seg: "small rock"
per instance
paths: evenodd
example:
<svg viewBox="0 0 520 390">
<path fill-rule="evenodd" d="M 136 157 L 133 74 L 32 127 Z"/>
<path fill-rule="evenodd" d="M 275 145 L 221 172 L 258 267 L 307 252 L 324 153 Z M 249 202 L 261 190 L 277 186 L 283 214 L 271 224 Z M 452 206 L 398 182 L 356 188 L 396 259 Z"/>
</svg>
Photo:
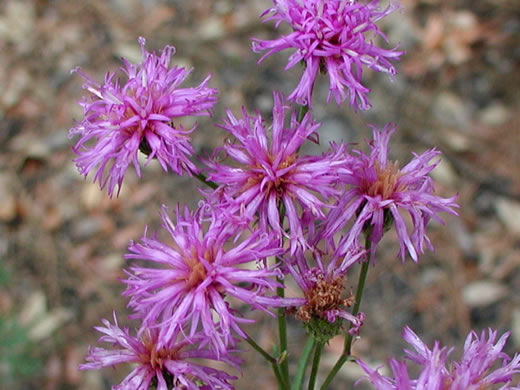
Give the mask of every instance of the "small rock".
<svg viewBox="0 0 520 390">
<path fill-rule="evenodd" d="M 65 322 L 69 320 L 73 317 L 73 313 L 69 310 L 63 309 L 65 308 L 61 308 L 48 313 L 47 313 L 41 318 L 38 321 L 29 331 L 28 335 L 30 340 L 35 341 L 40 341 L 45 339 L 52 335 L 52 333 L 62 326 Z"/>
<path fill-rule="evenodd" d="M 472 149 L 472 144 L 470 138 L 459 131 L 445 130 L 441 130 L 442 136 L 443 141 L 445 141 L 453 151 L 459 152 L 463 152 Z"/>
<path fill-rule="evenodd" d="M 46 297 L 43 291 L 34 291 L 25 302 L 20 313 L 18 317 L 20 324 L 25 326 L 29 325 L 34 322 L 39 318 L 44 315 L 47 310 L 46 301 Z"/>
<path fill-rule="evenodd" d="M 92 210 L 99 209 L 101 204 L 107 195 L 100 189 L 98 184 L 90 182 L 85 182 L 82 189 L 80 198 L 82 204 L 86 210 Z"/>
<path fill-rule="evenodd" d="M 209 18 L 203 23 L 199 29 L 198 36 L 204 40 L 214 40 L 218 38 L 223 36 L 225 32 L 225 27 L 223 22 L 221 18 L 213 16 Z"/>
<path fill-rule="evenodd" d="M 499 103 L 493 103 L 483 109 L 480 113 L 479 117 L 480 121 L 489 126 L 498 126 L 503 124 L 509 119 L 510 115 L 509 111 L 503 104 Z"/>
<path fill-rule="evenodd" d="M 437 181 L 442 184 L 446 186 L 453 187 L 457 182 L 457 176 L 451 164 L 446 159 L 442 159 L 439 163 L 431 173 L 431 176 Z"/>
<path fill-rule="evenodd" d="M 498 216 L 502 223 L 513 233 L 520 236 L 520 202 L 516 202 L 505 198 L 498 198 L 495 204 Z"/>
<path fill-rule="evenodd" d="M 137 63 L 141 62 L 142 58 L 142 53 L 140 48 L 136 41 L 129 43 L 122 43 L 117 45 L 114 50 L 116 55 L 119 57 L 123 57 L 131 63 Z M 150 50 L 150 48 L 147 49 Z"/>
<path fill-rule="evenodd" d="M 474 281 L 463 288 L 462 294 L 465 303 L 472 308 L 480 308 L 485 307 L 497 302 L 508 294 L 508 290 L 506 286 L 497 282 L 488 280 Z"/>
<path fill-rule="evenodd" d="M 469 108 L 460 97 L 450 92 L 441 92 L 435 100 L 433 107 L 433 111 L 438 120 L 445 125 L 463 127 L 468 123 L 470 116 Z"/>
<path fill-rule="evenodd" d="M 29 49 L 29 46 L 33 39 L 28 39 L 32 33 L 36 25 L 35 20 L 36 16 L 33 1 L 13 0 L 6 3 L 5 6 L 5 14 L 0 16 L 0 39 L 14 42 L 18 51 L 24 52 Z"/>
<path fill-rule="evenodd" d="M 103 259 L 101 264 L 102 270 L 105 272 L 109 272 L 121 270 L 124 260 L 123 256 L 119 253 L 115 253 L 107 256 Z"/>
</svg>

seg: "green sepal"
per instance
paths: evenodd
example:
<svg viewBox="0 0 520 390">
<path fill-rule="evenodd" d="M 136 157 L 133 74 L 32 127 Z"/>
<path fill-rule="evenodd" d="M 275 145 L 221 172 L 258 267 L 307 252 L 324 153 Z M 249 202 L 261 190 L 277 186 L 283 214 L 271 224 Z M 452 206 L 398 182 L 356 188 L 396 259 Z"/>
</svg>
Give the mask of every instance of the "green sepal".
<svg viewBox="0 0 520 390">
<path fill-rule="evenodd" d="M 338 318 L 332 323 L 324 319 L 317 317 L 312 317 L 310 321 L 302 323 L 307 333 L 312 337 L 319 343 L 323 344 L 328 342 L 332 338 L 342 333 L 342 319 Z"/>
</svg>

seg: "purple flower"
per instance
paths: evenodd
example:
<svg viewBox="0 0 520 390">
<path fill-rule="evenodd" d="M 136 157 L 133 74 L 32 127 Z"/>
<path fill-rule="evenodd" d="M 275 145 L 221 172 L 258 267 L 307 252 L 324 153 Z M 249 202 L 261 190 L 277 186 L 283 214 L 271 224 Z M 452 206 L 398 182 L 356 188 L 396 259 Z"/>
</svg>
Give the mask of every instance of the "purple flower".
<svg viewBox="0 0 520 390">
<path fill-rule="evenodd" d="M 349 160 L 350 167 L 339 177 L 348 187 L 333 210 L 328 214 L 325 235 L 330 238 L 350 221 L 354 220 L 350 232 L 339 242 L 338 251 L 343 254 L 350 248 L 359 246 L 359 237 L 363 231 L 368 234 L 371 245 L 371 256 L 373 260 L 377 244 L 392 221 L 395 226 L 400 246 L 399 255 L 403 261 L 407 250 L 414 262 L 418 262 L 418 253 L 424 253 L 424 243 L 433 251 L 433 248 L 426 234 L 427 225 L 431 218 L 443 223 L 436 213 L 443 212 L 458 215 L 453 209 L 459 206 L 455 203 L 457 197 L 445 198 L 434 195 L 434 188 L 432 180 L 428 175 L 438 163 L 430 161 L 441 153 L 433 148 L 419 155 L 415 154 L 413 159 L 401 169 L 396 163 L 388 160 L 388 145 L 390 137 L 396 129 L 388 123 L 381 132 L 373 127 L 373 139 L 370 143 L 370 155 L 357 150 L 353 159 Z M 413 226 L 411 234 L 408 232 L 402 212 L 408 212 Z"/>
<path fill-rule="evenodd" d="M 234 345 L 232 330 L 242 337 L 247 337 L 239 324 L 254 322 L 241 316 L 229 306 L 226 297 L 230 296 L 254 309 L 259 309 L 270 313 L 267 308 L 292 305 L 300 302 L 300 299 L 284 299 L 268 296 L 268 292 L 276 289 L 280 284 L 273 279 L 280 271 L 265 266 L 264 259 L 278 254 L 282 251 L 275 236 L 257 231 L 250 233 L 246 231 L 241 238 L 235 227 L 226 221 L 219 212 L 203 205 L 193 214 L 185 207 L 183 214 L 178 205 L 176 215 L 176 225 L 170 220 L 164 207 L 161 213 L 164 229 L 170 234 L 172 243 L 168 245 L 158 240 L 156 236 L 142 238 L 141 243 L 131 243 L 126 258 L 145 260 L 162 266 L 158 269 L 135 265 L 130 267 L 129 278 L 123 282 L 128 285 L 124 295 L 130 296 L 129 306 L 133 307 L 146 326 L 158 323 L 159 328 L 159 345 L 166 345 L 174 334 L 189 325 L 188 337 L 192 337 L 200 328 L 216 349 L 225 352 L 228 345 Z"/>
<path fill-rule="evenodd" d="M 504 390 L 518 390 L 520 383 L 515 386 L 511 384 L 513 375 L 520 373 L 520 355 L 515 355 L 512 359 L 502 350 L 510 333 L 505 334 L 496 342 L 497 332 L 489 329 L 487 340 L 484 330 L 480 337 L 473 331 L 467 336 L 461 361 L 447 365 L 447 359 L 453 348 L 440 347 L 439 342 L 435 342 L 432 349 L 422 342 L 419 338 L 408 326 L 404 328 L 403 337 L 416 351 L 405 350 L 406 358 L 420 366 L 421 371 L 417 379 L 410 379 L 405 361 L 392 360 L 388 361 L 394 377 L 387 377 L 379 374 L 378 370 L 371 369 L 367 364 L 360 360 L 357 361 L 366 373 L 367 377 L 377 390 L 475 390 L 492 389 L 497 384 L 503 384 L 499 389 Z"/>
<path fill-rule="evenodd" d="M 267 51 L 259 61 L 274 53 L 291 48 L 296 50 L 289 58 L 286 70 L 301 62 L 305 62 L 305 70 L 296 89 L 290 94 L 289 99 L 303 105 L 311 105 L 311 94 L 318 71 L 327 72 L 330 86 L 327 102 L 333 95 L 338 105 L 347 98 L 347 88 L 351 107 L 363 110 L 371 108 L 367 95 L 370 90 L 362 84 L 363 67 L 393 75 L 397 73 L 390 61 L 399 59 L 403 52 L 395 49 L 390 50 L 377 47 L 371 39 L 367 37 L 367 33 L 371 33 L 375 36 L 380 36 L 388 43 L 387 37 L 377 27 L 376 22 L 397 9 L 398 5 L 391 3 L 383 11 L 379 7 L 379 0 L 373 0 L 369 2 L 349 0 L 273 0 L 274 6 L 261 15 L 271 14 L 265 21 L 276 20 L 276 28 L 284 21 L 292 28 L 292 32 L 277 39 L 271 40 L 253 39 L 253 52 Z"/>
<path fill-rule="evenodd" d="M 274 93 L 274 102 L 272 127 L 266 124 L 260 114 L 250 115 L 243 109 L 243 118 L 237 119 L 229 110 L 227 114 L 228 118 L 221 127 L 233 135 L 236 140 L 229 142 L 216 153 L 223 151 L 237 163 L 232 166 L 225 165 L 215 158 L 205 163 L 211 168 L 209 178 L 224 187 L 226 193 L 234 199 L 235 208 L 240 210 L 246 219 L 258 215 L 260 229 L 266 231 L 269 227 L 280 235 L 285 234 L 279 210 L 282 203 L 288 220 L 292 254 L 298 246 L 306 246 L 300 219 L 301 210 L 308 210 L 316 217 L 324 217 L 323 209 L 326 205 L 323 200 L 338 193 L 334 187 L 338 177 L 334 169 L 345 164 L 344 158 L 345 154 L 344 147 L 336 147 L 323 156 L 300 156 L 298 150 L 306 139 L 317 136 L 316 131 L 319 125 L 312 122 L 310 114 L 306 114 L 300 123 L 297 119 L 296 112 L 292 113 L 288 128 L 285 124 L 287 107 L 281 95 Z"/>
<path fill-rule="evenodd" d="M 339 257 L 334 252 L 325 255 L 315 248 L 306 252 L 311 258 L 307 259 L 304 252 L 300 250 L 294 255 L 284 261 L 284 267 L 295 280 L 302 291 L 306 301 L 294 309 L 297 318 L 303 321 L 307 329 L 313 333 L 315 338 L 325 337 L 324 341 L 328 341 L 327 336 L 333 337 L 340 329 L 341 323 L 335 322 L 340 318 L 349 321 L 351 325 L 349 332 L 353 334 L 358 334 L 365 316 L 360 312 L 356 317 L 346 310 L 356 301 L 351 292 L 346 298 L 344 292 L 346 285 L 346 273 L 351 266 L 362 259 L 365 254 L 363 250 L 351 251 L 346 255 Z M 331 335 L 324 332 L 326 323 L 332 324 L 336 323 L 338 327 L 331 326 Z"/>
<path fill-rule="evenodd" d="M 189 158 L 193 152 L 189 136 L 196 126 L 186 131 L 180 123 L 174 123 L 175 118 L 190 115 L 196 116 L 208 115 L 217 99 L 217 90 L 207 87 L 210 75 L 196 88 L 178 88 L 191 71 L 176 66 L 169 68 L 170 60 L 175 51 L 174 47 L 166 46 L 159 56 L 146 51 L 144 38 L 139 38 L 142 52 L 142 64 L 133 65 L 122 58 L 124 65 L 121 69 L 127 76 L 126 83 L 121 84 L 115 73 L 107 73 L 103 86 L 97 83 L 78 69 L 76 69 L 86 80 L 84 87 L 91 95 L 80 102 L 84 112 L 84 119 L 69 131 L 71 135 L 81 135 L 74 149 L 78 156 L 75 161 L 80 173 L 86 176 L 91 170 L 95 171 L 94 182 L 98 181 L 102 189 L 108 184 L 108 192 L 111 197 L 117 184 L 119 193 L 126 170 L 132 162 L 140 178 L 140 168 L 137 156 L 139 149 L 148 155 L 147 163 L 155 157 L 165 171 L 170 169 L 181 176 L 184 170 L 189 173 L 198 171 Z"/>
<path fill-rule="evenodd" d="M 171 388 L 191 390 L 206 389 L 234 389 L 228 381 L 238 379 L 222 371 L 195 363 L 191 360 L 206 359 L 223 362 L 237 368 L 240 361 L 236 358 L 225 355 L 218 356 L 213 352 L 204 347 L 205 338 L 200 334 L 193 335 L 189 340 L 176 341 L 177 334 L 166 344 L 159 347 L 157 328 L 142 328 L 138 331 L 137 336 L 131 336 L 127 328 L 120 329 L 114 312 L 114 325 L 103 318 L 104 327 L 95 327 L 95 329 L 104 334 L 98 341 L 111 343 L 115 349 L 108 350 L 103 348 L 90 348 L 86 359 L 87 363 L 81 365 L 80 369 L 84 370 L 97 369 L 122 363 L 132 363 L 136 366 L 127 377 L 118 385 L 112 387 L 113 390 L 149 390 L 151 383 L 155 384 L 157 390 L 167 390 Z"/>
</svg>

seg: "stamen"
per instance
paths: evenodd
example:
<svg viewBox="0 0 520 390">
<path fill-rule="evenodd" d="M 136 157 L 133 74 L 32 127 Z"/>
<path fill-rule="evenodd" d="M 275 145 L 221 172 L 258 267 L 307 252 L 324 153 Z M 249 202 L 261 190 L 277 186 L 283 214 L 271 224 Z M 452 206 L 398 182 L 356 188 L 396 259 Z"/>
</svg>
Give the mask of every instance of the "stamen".
<svg viewBox="0 0 520 390">
<path fill-rule="evenodd" d="M 373 182 L 366 181 L 362 182 L 361 187 L 362 191 L 368 195 L 374 197 L 379 196 L 384 200 L 389 199 L 395 192 L 402 191 L 407 187 L 398 181 L 402 174 L 399 170 L 397 161 L 394 163 L 389 163 L 383 170 L 376 162 L 375 168 L 377 175 L 377 180 Z"/>
</svg>

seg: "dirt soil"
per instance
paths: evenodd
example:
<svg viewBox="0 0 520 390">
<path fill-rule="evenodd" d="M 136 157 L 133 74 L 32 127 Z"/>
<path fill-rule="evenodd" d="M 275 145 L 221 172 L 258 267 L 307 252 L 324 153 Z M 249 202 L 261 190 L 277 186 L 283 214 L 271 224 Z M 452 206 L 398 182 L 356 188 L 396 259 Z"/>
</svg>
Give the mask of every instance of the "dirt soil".
<svg viewBox="0 0 520 390">
<path fill-rule="evenodd" d="M 83 114 L 77 103 L 83 94 L 81 76 L 69 74 L 78 65 L 93 78 L 101 82 L 106 72 L 119 69 L 121 55 L 136 63 L 141 58 L 137 37 L 146 37 L 148 50 L 159 50 L 167 44 L 176 46 L 175 62 L 196 68 L 187 83 L 199 83 L 208 72 L 213 74 L 211 85 L 221 92 L 214 118 L 201 118 L 193 140 L 196 151 L 206 154 L 223 141 L 225 133 L 213 125 L 222 118 L 227 107 L 237 114 L 242 105 L 269 115 L 274 88 L 288 94 L 298 81 L 302 69 L 283 70 L 288 54 L 274 55 L 257 67 L 258 56 L 250 51 L 250 37 L 276 37 L 272 23 L 261 24 L 259 14 L 271 4 L 266 0 L 84 0 L 1 0 L 0 11 L 0 389 L 79 390 L 106 390 L 123 378 L 130 367 L 87 372 L 77 371 L 90 345 L 100 336 L 93 328 L 116 310 L 125 325 L 126 301 L 121 297 L 124 257 L 129 240 L 140 238 L 147 224 L 152 231 L 159 227 L 158 207 L 183 202 L 195 207 L 199 199 L 196 183 L 186 177 L 164 174 L 156 162 L 144 169 L 141 181 L 129 170 L 120 196 L 111 200 L 88 178 L 84 181 L 75 168 L 68 130 Z M 434 175 L 439 196 L 459 195 L 460 217 L 445 216 L 446 226 L 431 224 L 429 231 L 436 252 L 424 254 L 417 266 L 408 258 L 403 265 L 396 257 L 396 237 L 389 233 L 378 251 L 377 265 L 370 270 L 362 308 L 368 316 L 359 340 L 355 344 L 354 353 L 377 366 L 393 355 L 402 356 L 401 330 L 407 323 L 429 343 L 437 339 L 448 345 L 460 345 L 469 330 L 491 328 L 513 331 L 506 350 L 511 354 L 520 349 L 520 5 L 517 0 L 402 0 L 403 10 L 385 20 L 383 26 L 393 44 L 399 42 L 407 52 L 398 65 L 399 73 L 393 82 L 381 75 L 366 72 L 374 108 L 366 113 L 354 113 L 347 105 L 325 104 L 328 82 L 322 75 L 315 89 L 314 117 L 323 124 L 320 134 L 324 148 L 331 139 L 360 142 L 370 137 L 369 123 L 382 127 L 387 121 L 399 125 L 392 141 L 392 158 L 405 164 L 414 153 L 436 146 L 444 156 Z M 251 352 L 244 355 L 246 361 L 236 389 L 276 389 L 269 366 Z M 247 330 L 268 350 L 277 336 L 275 320 L 253 313 L 258 322 Z M 342 348 L 340 337 L 327 345 L 318 382 L 322 381 Z M 347 364 L 330 389 L 352 388 L 359 371 L 354 364 Z M 290 354 L 298 357 L 304 335 L 296 322 L 290 322 Z M 355 285 L 357 270 L 348 281 Z"/>
</svg>

